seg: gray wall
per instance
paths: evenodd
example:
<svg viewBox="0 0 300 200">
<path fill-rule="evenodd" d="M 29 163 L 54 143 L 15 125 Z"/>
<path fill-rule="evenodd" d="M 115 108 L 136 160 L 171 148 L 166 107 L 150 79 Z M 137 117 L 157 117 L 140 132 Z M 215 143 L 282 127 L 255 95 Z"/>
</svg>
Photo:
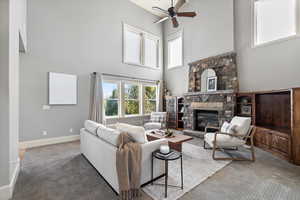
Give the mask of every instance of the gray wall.
<svg viewBox="0 0 300 200">
<path fill-rule="evenodd" d="M 1 109 L 0 116 L 0 174 L 0 187 L 9 184 L 9 81 L 8 77 L 9 73 L 9 51 L 8 53 L 9 45 L 9 0 L 1 0 L 0 3 L 0 111 Z"/>
<path fill-rule="evenodd" d="M 180 29 L 183 29 L 184 33 L 184 67 L 176 68 L 169 70 L 166 67 L 165 72 L 165 76 L 168 88 L 172 93 L 172 95 L 181 95 L 188 91 L 188 63 L 208 57 L 213 56 L 227 52 L 233 51 L 234 47 L 233 1 L 234 0 L 190 0 L 189 4 L 184 7 L 183 11 L 197 11 L 198 16 L 192 19 L 190 18 L 179 18 Z M 165 39 L 169 34 L 179 31 L 171 26 L 171 22 L 167 21 L 164 26 L 164 31 Z M 167 52 L 165 47 L 165 67 L 167 64 Z"/>
<path fill-rule="evenodd" d="M 19 16 L 17 10 L 17 0 L 1 0 L 0 3 L 0 111 L 0 164 L 0 186 L 8 185 L 12 179 L 13 172 L 16 172 L 18 161 L 18 145 L 19 123 L 19 31 Z M 10 194 L 0 193 L 0 198 L 1 199 L 9 198 L 6 196 L 1 196 Z"/>
<path fill-rule="evenodd" d="M 28 36 L 28 53 L 21 57 L 21 72 L 20 76 L 21 86 L 21 106 L 20 141 L 25 141 L 78 134 L 83 125 L 84 120 L 88 118 L 90 87 L 89 74 L 95 71 L 99 72 L 125 75 L 158 80 L 162 78 L 162 70 L 157 70 L 127 65 L 122 63 L 122 21 L 134 26 L 140 27 L 157 35 L 162 36 L 162 25 L 156 25 L 152 23 L 158 18 L 126 0 L 111 0 L 107 1 L 101 0 L 28 0 L 27 10 L 28 20 L 27 24 Z M 47 104 L 47 71 L 77 74 L 79 78 L 79 94 L 78 105 L 74 106 L 55 106 L 50 110 L 42 110 L 42 105 Z M 42 130 L 48 131 L 48 136 L 42 136 Z M 68 131 L 73 127 L 74 133 Z"/>
<path fill-rule="evenodd" d="M 257 48 L 251 48 L 251 1 L 243 0 L 235 0 L 235 48 L 238 54 L 238 64 L 239 74 L 240 90 L 243 91 L 269 90 L 276 89 L 281 89 L 300 86 L 300 64 L 300 38 L 282 42 Z"/>
<path fill-rule="evenodd" d="M 10 140 L 9 138 L 10 146 L 10 173 L 9 171 L 10 176 L 10 180 L 12 180 L 14 173 L 15 173 L 19 163 L 19 146 L 18 148 L 19 140 L 19 81 L 19 39 L 20 21 L 25 16 L 21 16 L 19 12 L 23 8 L 25 4 L 19 5 L 22 0 L 10 0 L 10 21 L 9 36 L 10 34 L 9 41 L 9 69 L 10 67 L 9 74 L 9 130 Z"/>
</svg>

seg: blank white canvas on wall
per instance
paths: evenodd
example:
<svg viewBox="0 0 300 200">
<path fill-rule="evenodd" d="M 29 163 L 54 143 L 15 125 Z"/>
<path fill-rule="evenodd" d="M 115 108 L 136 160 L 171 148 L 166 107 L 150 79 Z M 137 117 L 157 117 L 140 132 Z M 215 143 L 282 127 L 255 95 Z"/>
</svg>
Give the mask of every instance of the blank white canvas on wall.
<svg viewBox="0 0 300 200">
<path fill-rule="evenodd" d="M 77 77 L 78 76 L 74 75 L 59 73 L 49 72 L 49 105 L 73 105 L 77 104 Z"/>
</svg>

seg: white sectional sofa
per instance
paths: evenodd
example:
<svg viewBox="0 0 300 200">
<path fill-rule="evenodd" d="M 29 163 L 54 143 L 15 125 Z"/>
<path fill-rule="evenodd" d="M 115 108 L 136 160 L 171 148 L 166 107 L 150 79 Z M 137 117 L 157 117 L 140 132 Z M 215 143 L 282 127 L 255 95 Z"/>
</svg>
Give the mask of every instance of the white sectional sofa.
<svg viewBox="0 0 300 200">
<path fill-rule="evenodd" d="M 116 193 L 119 193 L 119 188 L 116 167 L 116 154 L 117 148 L 116 144 L 118 136 L 120 133 L 120 131 L 106 127 L 100 124 L 90 121 L 85 121 L 85 128 L 82 128 L 80 133 L 81 141 L 81 152 L 86 158 L 110 185 Z M 153 151 L 159 149 L 160 145 L 166 143 L 165 138 L 160 140 L 152 141 L 151 142 L 145 141 L 145 143 L 141 144 L 142 152 L 142 165 L 141 180 L 141 184 L 145 184 L 151 181 L 151 156 Z M 154 178 L 161 177 L 164 173 L 164 164 L 161 160 L 154 159 Z"/>
</svg>

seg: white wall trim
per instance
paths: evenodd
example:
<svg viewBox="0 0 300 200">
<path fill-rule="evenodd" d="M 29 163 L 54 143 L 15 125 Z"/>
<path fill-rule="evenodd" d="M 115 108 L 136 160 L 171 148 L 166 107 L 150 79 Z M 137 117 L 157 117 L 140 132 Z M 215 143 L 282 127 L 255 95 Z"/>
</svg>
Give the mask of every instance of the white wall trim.
<svg viewBox="0 0 300 200">
<path fill-rule="evenodd" d="M 15 185 L 17 181 L 18 175 L 19 177 L 20 167 L 20 161 L 19 159 L 16 161 L 10 163 L 16 163 L 16 167 L 15 168 L 9 185 L 7 185 L 0 187 L 0 200 L 7 200 L 11 198 L 12 198 L 13 193 Z"/>
<path fill-rule="evenodd" d="M 19 144 L 19 148 L 24 149 L 38 147 L 50 145 L 55 144 L 57 144 L 69 142 L 80 140 L 80 136 L 78 135 L 72 135 L 70 136 L 66 136 L 53 138 L 45 139 L 36 140 L 21 142 Z"/>
</svg>

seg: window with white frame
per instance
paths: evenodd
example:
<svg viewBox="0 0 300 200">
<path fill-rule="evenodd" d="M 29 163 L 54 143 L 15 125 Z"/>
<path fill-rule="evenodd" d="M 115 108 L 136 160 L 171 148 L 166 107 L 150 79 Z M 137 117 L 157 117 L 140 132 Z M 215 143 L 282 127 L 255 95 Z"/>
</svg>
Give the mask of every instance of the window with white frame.
<svg viewBox="0 0 300 200">
<path fill-rule="evenodd" d="M 155 85 L 145 85 L 144 88 L 144 113 L 146 114 L 150 114 L 151 112 L 155 112 L 157 108 L 157 86 Z"/>
<path fill-rule="evenodd" d="M 160 51 L 161 39 L 158 37 L 152 34 L 146 32 L 142 30 L 131 26 L 126 24 L 123 24 L 123 31 L 124 29 L 123 36 L 123 59 L 124 63 L 137 65 L 150 67 L 155 68 L 159 68 L 160 64 Z"/>
<path fill-rule="evenodd" d="M 132 83 L 125 83 L 124 86 L 124 99 L 125 115 L 136 115 L 140 114 L 140 105 L 139 92 L 140 88 L 138 84 Z"/>
<path fill-rule="evenodd" d="M 102 85 L 103 89 L 104 107 L 105 112 L 105 116 L 110 117 L 120 116 L 119 115 L 120 96 L 119 93 L 119 82 L 111 81 L 104 81 Z"/>
<path fill-rule="evenodd" d="M 297 14 L 298 16 L 297 1 L 299 0 L 253 0 L 254 4 L 254 46 L 255 46 L 290 37 L 297 35 Z"/>
<path fill-rule="evenodd" d="M 106 118 L 117 117 L 123 117 L 135 115 L 143 115 L 148 114 L 156 110 L 158 105 L 158 85 L 154 82 L 132 81 L 124 80 L 108 79 L 104 79 L 102 83 L 103 93 L 104 111 L 104 115 Z"/>
<path fill-rule="evenodd" d="M 170 69 L 176 67 L 183 66 L 183 40 L 182 31 L 179 32 L 174 34 L 173 34 L 168 37 L 167 45 L 168 53 L 168 69 Z"/>
</svg>

